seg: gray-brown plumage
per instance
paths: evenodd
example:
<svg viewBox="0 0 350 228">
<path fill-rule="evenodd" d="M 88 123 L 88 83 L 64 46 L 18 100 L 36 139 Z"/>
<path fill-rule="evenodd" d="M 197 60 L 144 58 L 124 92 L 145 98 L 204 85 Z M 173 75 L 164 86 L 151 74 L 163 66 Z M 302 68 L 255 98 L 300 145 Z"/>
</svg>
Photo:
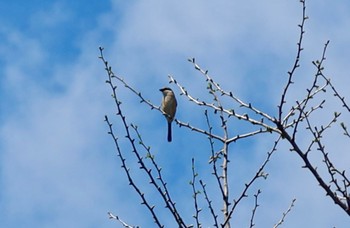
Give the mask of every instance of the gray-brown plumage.
<svg viewBox="0 0 350 228">
<path fill-rule="evenodd" d="M 175 96 L 173 92 L 170 88 L 166 87 L 163 88 L 159 90 L 162 92 L 163 96 L 161 107 L 161 111 L 162 109 L 164 113 L 166 113 L 165 117 L 166 117 L 168 124 L 168 138 L 167 136 L 168 142 L 171 142 L 172 141 L 172 137 L 171 124 L 175 116 L 176 111 L 177 103 Z"/>
</svg>

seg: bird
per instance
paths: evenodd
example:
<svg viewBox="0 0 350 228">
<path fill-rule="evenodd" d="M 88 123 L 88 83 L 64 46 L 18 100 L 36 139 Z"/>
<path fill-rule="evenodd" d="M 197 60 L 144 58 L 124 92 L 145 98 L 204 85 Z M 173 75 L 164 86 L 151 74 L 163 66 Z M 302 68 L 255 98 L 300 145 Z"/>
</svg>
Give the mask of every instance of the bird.
<svg viewBox="0 0 350 228">
<path fill-rule="evenodd" d="M 167 121 L 168 125 L 168 133 L 167 138 L 168 142 L 171 142 L 172 140 L 172 135 L 171 124 L 174 119 L 176 111 L 177 106 L 177 102 L 173 91 L 168 87 L 166 87 L 159 89 L 162 92 L 163 96 L 163 97 L 161 105 L 161 110 L 165 113 L 164 115 Z"/>
</svg>

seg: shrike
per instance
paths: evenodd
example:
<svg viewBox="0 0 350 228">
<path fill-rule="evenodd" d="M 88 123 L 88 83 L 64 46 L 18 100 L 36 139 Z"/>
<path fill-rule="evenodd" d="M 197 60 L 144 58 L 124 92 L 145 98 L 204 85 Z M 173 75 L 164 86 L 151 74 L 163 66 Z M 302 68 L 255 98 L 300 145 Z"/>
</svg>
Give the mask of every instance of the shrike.
<svg viewBox="0 0 350 228">
<path fill-rule="evenodd" d="M 168 124 L 168 138 L 167 136 L 168 142 L 171 142 L 172 140 L 171 124 L 174 119 L 176 111 L 177 103 L 175 96 L 173 92 L 170 88 L 166 87 L 163 88 L 159 90 L 162 92 L 163 96 L 161 107 L 161 110 L 165 113 L 166 113 L 165 117 L 166 117 Z"/>
</svg>

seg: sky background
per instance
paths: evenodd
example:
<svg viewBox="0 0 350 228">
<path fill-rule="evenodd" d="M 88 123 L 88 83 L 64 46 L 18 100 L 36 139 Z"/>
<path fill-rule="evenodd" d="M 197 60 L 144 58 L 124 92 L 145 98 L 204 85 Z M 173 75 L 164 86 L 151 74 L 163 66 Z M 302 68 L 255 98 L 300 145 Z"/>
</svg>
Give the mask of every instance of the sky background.
<svg viewBox="0 0 350 228">
<path fill-rule="evenodd" d="M 122 170 L 104 119 L 106 114 L 110 117 L 127 158 L 128 165 L 145 192 L 152 200 L 157 197 L 132 159 L 131 151 L 124 137 L 125 133 L 116 116 L 111 93 L 105 81 L 107 77 L 99 57 L 99 45 L 105 48 L 105 55 L 115 72 L 157 106 L 161 99 L 159 88 L 169 85 L 167 75 L 171 74 L 196 97 L 209 99 L 203 78 L 186 59 L 193 57 L 226 89 L 274 116 L 281 92 L 295 56 L 302 10 L 300 1 L 279 1 L 275 0 L 257 1 L 186 1 L 118 1 L 94 0 L 90 1 L 14 0 L 0 2 L 0 220 L 3 227 L 123 227 L 116 222 L 108 219 L 107 212 L 111 211 L 130 224 L 145 227 L 152 227 L 153 222 L 139 198 L 129 185 Z M 298 200 L 282 227 L 347 227 L 350 222 L 349 217 L 327 197 L 307 170 L 301 169 L 302 163 L 297 155 L 288 151 L 288 145 L 282 143 L 266 170 L 269 174 L 268 180 L 259 180 L 233 216 L 235 227 L 248 227 L 257 189 L 262 189 L 255 223 L 257 227 L 272 227 L 281 217 L 294 197 Z M 162 115 L 143 104 L 128 90 L 118 84 L 118 92 L 127 121 L 137 124 L 146 144 L 150 146 L 163 171 L 172 194 L 187 223 L 194 223 L 191 187 L 188 183 L 191 178 L 191 158 L 195 158 L 199 178 L 204 180 L 210 189 L 215 189 L 215 180 L 210 173 L 208 140 L 204 136 L 173 124 L 173 143 L 166 142 L 166 122 Z M 297 99 L 301 99 L 313 77 L 315 70 L 310 62 L 320 58 L 325 42 L 330 39 L 325 72 L 344 97 L 349 97 L 350 23 L 350 1 L 316 1 L 308 0 L 306 30 L 300 68 L 289 96 L 290 105 Z M 273 144 L 274 136 L 266 135 L 233 143 L 230 152 L 231 160 L 230 179 L 232 197 L 237 197 L 244 185 L 254 174 Z M 340 169 L 349 169 L 350 153 L 342 150 L 350 144 L 342 135 L 338 123 L 327 135 L 325 141 L 333 159 Z M 206 129 L 203 109 L 192 104 L 172 85 L 179 103 L 177 119 Z M 335 111 L 341 111 L 339 102 L 328 93 L 329 101 L 324 111 L 315 114 L 314 123 L 327 123 Z M 156 205 L 165 227 L 176 227 L 162 204 Z M 229 122 L 231 137 L 250 128 L 239 122 Z M 203 227 L 210 227 L 213 223 L 209 216 L 205 216 L 207 205 L 201 202 Z M 214 125 L 214 131 L 220 134 L 220 126 L 213 113 L 209 111 Z M 221 207 L 220 197 L 212 190 L 212 197 L 219 211 Z M 299 143 L 305 147 L 309 138 L 301 132 Z M 349 124 L 350 114 L 343 112 L 342 121 Z M 221 144 L 215 143 L 217 150 Z"/>
</svg>

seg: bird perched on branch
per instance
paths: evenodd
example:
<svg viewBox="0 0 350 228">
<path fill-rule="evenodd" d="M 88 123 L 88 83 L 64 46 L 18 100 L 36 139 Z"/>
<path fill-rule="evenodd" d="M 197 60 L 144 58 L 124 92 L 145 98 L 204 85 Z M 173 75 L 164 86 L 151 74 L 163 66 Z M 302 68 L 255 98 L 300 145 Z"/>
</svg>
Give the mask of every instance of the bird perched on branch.
<svg viewBox="0 0 350 228">
<path fill-rule="evenodd" d="M 177 106 L 177 102 L 175 96 L 173 92 L 170 88 L 166 87 L 162 88 L 159 90 L 162 92 L 163 96 L 161 107 L 161 110 L 166 114 L 164 114 L 167 120 L 168 124 L 168 137 L 167 135 L 168 142 L 171 142 L 172 141 L 172 137 L 171 124 L 174 119 L 176 111 Z"/>
</svg>

